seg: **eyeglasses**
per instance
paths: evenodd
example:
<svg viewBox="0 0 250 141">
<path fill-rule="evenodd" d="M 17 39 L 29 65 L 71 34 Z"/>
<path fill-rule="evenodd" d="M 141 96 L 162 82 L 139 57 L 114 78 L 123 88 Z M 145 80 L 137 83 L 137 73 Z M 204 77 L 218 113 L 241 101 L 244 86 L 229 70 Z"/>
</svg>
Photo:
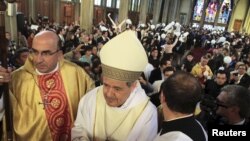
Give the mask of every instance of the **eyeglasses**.
<svg viewBox="0 0 250 141">
<path fill-rule="evenodd" d="M 30 51 L 29 51 L 32 56 L 38 56 L 40 53 L 42 57 L 48 57 L 53 55 L 60 51 L 59 49 L 53 52 L 49 51 L 51 50 L 42 51 L 41 53 L 38 51 L 32 48 L 31 47 Z"/>
<path fill-rule="evenodd" d="M 224 108 L 229 108 L 231 106 L 229 105 L 224 102 L 223 102 L 217 98 L 216 101 L 217 105 Z"/>
</svg>

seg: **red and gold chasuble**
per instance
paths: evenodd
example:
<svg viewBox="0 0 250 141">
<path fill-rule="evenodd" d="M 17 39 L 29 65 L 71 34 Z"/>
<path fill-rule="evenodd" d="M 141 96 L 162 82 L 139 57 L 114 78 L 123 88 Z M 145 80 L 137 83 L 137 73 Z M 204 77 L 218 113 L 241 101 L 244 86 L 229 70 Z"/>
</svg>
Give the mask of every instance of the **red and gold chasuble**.
<svg viewBox="0 0 250 141">
<path fill-rule="evenodd" d="M 38 82 L 40 90 L 41 98 L 43 101 L 39 102 L 39 104 L 43 104 L 51 134 L 53 141 L 70 141 L 71 137 L 70 135 L 71 131 L 72 123 L 69 108 L 68 101 L 63 83 L 63 81 L 59 71 L 55 72 L 51 74 L 41 75 L 38 76 Z"/>
</svg>

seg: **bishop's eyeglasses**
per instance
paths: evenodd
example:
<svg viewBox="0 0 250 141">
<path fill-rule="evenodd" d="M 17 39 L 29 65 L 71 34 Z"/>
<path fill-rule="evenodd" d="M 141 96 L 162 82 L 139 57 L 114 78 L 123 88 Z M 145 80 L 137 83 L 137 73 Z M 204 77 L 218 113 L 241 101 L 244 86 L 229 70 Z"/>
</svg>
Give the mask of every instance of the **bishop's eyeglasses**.
<svg viewBox="0 0 250 141">
<path fill-rule="evenodd" d="M 57 50 L 53 52 L 49 50 L 47 50 L 40 52 L 33 48 L 32 47 L 29 51 L 32 56 L 36 56 L 36 58 L 39 54 L 43 57 L 49 57 L 55 54 L 61 50 L 57 49 Z"/>
</svg>

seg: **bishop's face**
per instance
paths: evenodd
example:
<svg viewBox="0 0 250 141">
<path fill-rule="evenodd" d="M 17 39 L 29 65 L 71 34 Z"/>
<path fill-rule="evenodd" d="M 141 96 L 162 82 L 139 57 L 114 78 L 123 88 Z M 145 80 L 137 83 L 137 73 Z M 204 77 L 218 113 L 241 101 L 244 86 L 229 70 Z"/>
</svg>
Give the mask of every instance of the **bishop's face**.
<svg viewBox="0 0 250 141">
<path fill-rule="evenodd" d="M 103 76 L 103 91 L 104 97 L 106 101 L 107 105 L 111 106 L 112 107 L 119 107 L 123 105 L 126 101 L 135 87 L 136 87 L 136 82 L 133 82 L 130 87 L 127 83 L 127 82 L 116 80 Z"/>
</svg>

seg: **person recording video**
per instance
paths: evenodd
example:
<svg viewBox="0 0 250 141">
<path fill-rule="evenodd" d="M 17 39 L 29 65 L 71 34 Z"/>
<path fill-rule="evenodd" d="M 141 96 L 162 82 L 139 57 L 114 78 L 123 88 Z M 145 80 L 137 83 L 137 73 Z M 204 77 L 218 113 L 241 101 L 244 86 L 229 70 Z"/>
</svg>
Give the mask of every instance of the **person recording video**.
<svg viewBox="0 0 250 141">
<path fill-rule="evenodd" d="M 219 94 L 216 99 L 210 98 L 212 97 L 207 97 L 203 98 L 203 99 L 200 105 L 201 105 L 202 112 L 197 116 L 198 120 L 202 122 L 205 126 L 206 127 L 209 125 L 248 125 L 249 127 L 250 109 L 250 90 L 249 90 L 242 86 L 238 85 L 227 85 L 220 89 L 221 90 Z"/>
<path fill-rule="evenodd" d="M 230 84 L 237 84 L 247 88 L 249 88 L 250 84 L 250 77 L 247 73 L 247 69 L 246 64 L 242 63 L 243 64 L 239 64 L 238 67 L 236 67 L 237 70 L 231 72 L 230 79 Z"/>
<path fill-rule="evenodd" d="M 216 110 L 216 114 L 220 116 L 221 116 L 219 124 L 239 125 L 249 125 L 250 109 L 250 91 L 244 87 L 239 85 L 227 85 L 221 89 L 221 91 L 217 98 L 218 103 L 223 106 L 218 106 L 218 109 Z"/>
</svg>

